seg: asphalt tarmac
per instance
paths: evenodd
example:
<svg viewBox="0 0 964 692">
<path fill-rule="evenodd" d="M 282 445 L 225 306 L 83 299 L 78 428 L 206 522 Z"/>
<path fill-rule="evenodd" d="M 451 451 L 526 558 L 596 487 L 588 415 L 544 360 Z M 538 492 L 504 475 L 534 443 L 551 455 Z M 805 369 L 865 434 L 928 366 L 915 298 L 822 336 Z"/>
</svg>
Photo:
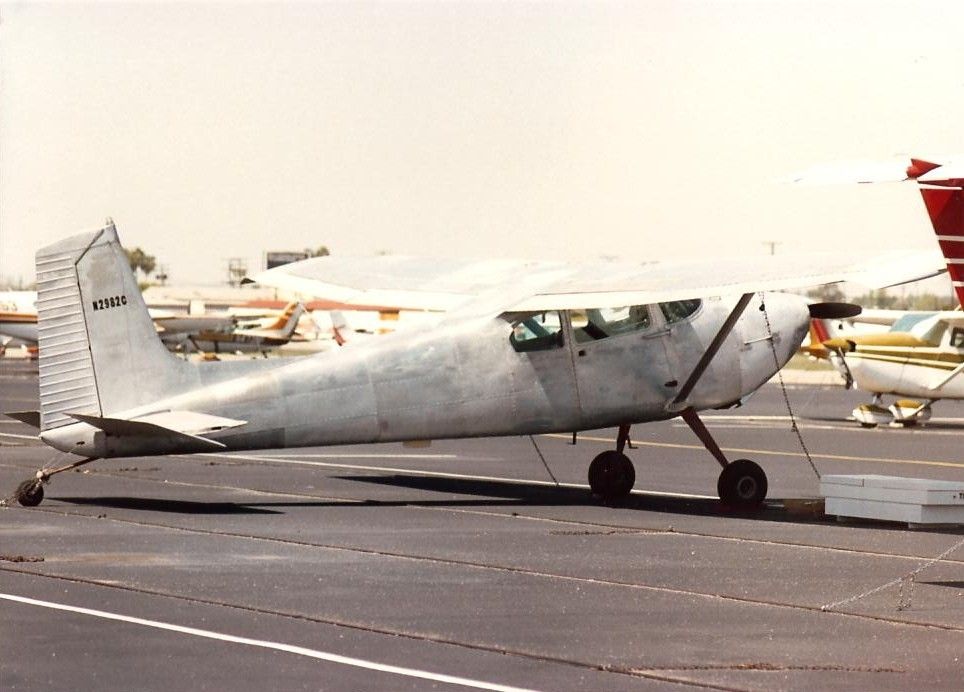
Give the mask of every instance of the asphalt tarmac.
<svg viewBox="0 0 964 692">
<path fill-rule="evenodd" d="M 731 458 L 753 458 L 768 472 L 771 500 L 753 515 L 725 512 L 714 497 L 718 466 L 685 426 L 673 421 L 633 427 L 636 492 L 621 506 L 606 506 L 590 498 L 584 479 L 590 458 L 614 443 L 613 430 L 583 433 L 574 447 L 567 435 L 535 438 L 519 438 L 437 442 L 426 448 L 384 445 L 109 460 L 54 477 L 39 508 L 0 508 L 0 690 L 208 689 L 351 690 L 495 689 L 586 690 L 961 689 L 964 636 L 964 546 L 903 582 L 897 582 L 962 540 L 964 529 L 910 530 L 898 524 L 838 521 L 791 514 L 783 501 L 817 496 L 817 480 L 790 425 L 781 388 L 768 384 L 744 408 L 705 414 L 706 423 Z M 820 473 L 869 473 L 964 480 L 964 405 L 941 402 L 927 428 L 862 430 L 845 418 L 863 395 L 829 387 L 797 386 L 788 390 L 803 439 Z M 0 497 L 43 465 L 59 464 L 64 456 L 40 444 L 29 426 L 7 419 L 0 422 Z M 0 411 L 36 408 L 36 374 L 31 363 L 0 360 Z"/>
</svg>

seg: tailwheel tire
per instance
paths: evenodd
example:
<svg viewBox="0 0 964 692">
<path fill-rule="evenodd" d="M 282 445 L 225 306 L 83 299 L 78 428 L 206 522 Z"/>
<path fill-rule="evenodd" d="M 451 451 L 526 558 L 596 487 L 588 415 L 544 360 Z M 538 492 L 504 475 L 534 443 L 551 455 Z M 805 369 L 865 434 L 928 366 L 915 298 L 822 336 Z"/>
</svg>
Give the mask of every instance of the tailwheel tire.
<svg viewBox="0 0 964 692">
<path fill-rule="evenodd" d="M 768 487 L 766 475 L 758 464 L 746 459 L 741 459 L 732 462 L 723 468 L 718 480 L 718 493 L 723 505 L 739 508 L 752 508 L 760 506 L 765 499 Z"/>
<path fill-rule="evenodd" d="M 18 503 L 25 507 L 33 507 L 38 505 L 42 502 L 44 495 L 43 484 L 38 480 L 32 478 L 21 483 L 17 488 L 14 496 Z"/>
<path fill-rule="evenodd" d="M 623 454 L 613 450 L 609 450 L 600 454 L 591 461 L 588 473 L 588 481 L 593 494 L 601 497 L 607 501 L 612 501 L 622 499 L 629 495 L 635 482 L 635 472 L 632 462 Z"/>
</svg>

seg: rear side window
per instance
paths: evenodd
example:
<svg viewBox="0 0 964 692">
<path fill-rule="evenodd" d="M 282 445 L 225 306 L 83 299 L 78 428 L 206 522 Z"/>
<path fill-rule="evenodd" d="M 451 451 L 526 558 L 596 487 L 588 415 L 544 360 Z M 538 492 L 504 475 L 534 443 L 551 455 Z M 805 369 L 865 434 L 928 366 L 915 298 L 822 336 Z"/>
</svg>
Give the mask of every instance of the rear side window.
<svg viewBox="0 0 964 692">
<path fill-rule="evenodd" d="M 526 317 L 512 322 L 512 332 L 509 338 L 511 344 L 516 352 L 523 352 L 549 350 L 563 346 L 563 339 L 561 315 L 557 312 L 547 312 Z"/>
<path fill-rule="evenodd" d="M 667 323 L 670 324 L 681 321 L 691 316 L 698 310 L 701 305 L 701 299 L 689 299 L 691 300 L 676 301 L 664 303 L 660 303 L 660 308 Z"/>
<path fill-rule="evenodd" d="M 570 312 L 575 340 L 579 343 L 584 343 L 609 337 L 648 329 L 652 325 L 648 306 L 643 305 L 614 308 L 599 308 L 576 310 Z"/>
<path fill-rule="evenodd" d="M 950 339 L 950 346 L 957 348 L 964 348 L 964 328 L 959 328 L 955 327 L 952 331 Z"/>
</svg>

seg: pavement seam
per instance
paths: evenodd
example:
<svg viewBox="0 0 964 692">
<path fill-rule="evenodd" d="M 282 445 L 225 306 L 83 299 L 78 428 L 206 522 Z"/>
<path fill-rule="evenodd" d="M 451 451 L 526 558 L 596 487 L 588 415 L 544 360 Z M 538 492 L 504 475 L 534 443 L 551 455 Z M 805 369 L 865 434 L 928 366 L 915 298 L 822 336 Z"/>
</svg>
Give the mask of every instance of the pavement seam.
<svg viewBox="0 0 964 692">
<path fill-rule="evenodd" d="M 428 507 L 409 503 L 397 502 L 397 506 L 418 510 L 461 513 L 508 520 L 521 519 L 528 521 L 592 527 L 611 530 L 615 533 L 628 533 L 656 535 L 697 537 L 736 543 L 807 549 L 817 551 L 914 561 L 927 560 L 931 556 L 890 553 L 835 546 L 829 546 L 798 542 L 738 537 L 690 530 L 680 530 L 673 527 L 638 527 L 622 524 L 611 524 L 573 519 L 560 519 L 524 514 L 517 512 L 508 513 L 448 507 Z M 288 491 L 275 491 L 237 486 L 194 483 L 138 476 L 135 480 L 150 483 L 196 488 L 206 488 L 244 492 L 283 497 L 293 497 L 326 501 L 373 505 L 386 504 L 365 498 L 356 498 L 299 493 Z M 129 479 L 133 477 L 125 471 L 138 470 L 134 467 L 130 469 L 115 469 L 107 470 L 89 469 L 82 472 L 117 478 Z M 964 563 L 964 559 L 947 559 L 940 560 L 938 564 L 959 565 Z M 17 468 L 21 467 L 0 463 L 0 467 Z M 73 516 L 87 516 L 82 514 L 69 513 Z M 961 535 L 959 532 L 941 535 Z M 53 511 L 48 509 L 39 509 L 36 511 Z"/>
<path fill-rule="evenodd" d="M 225 531 L 215 531 L 127 519 L 106 518 L 112 522 L 212 537 L 225 537 L 336 551 L 452 566 L 507 573 L 586 584 L 626 588 L 756 606 L 782 608 L 824 615 L 833 615 L 922 629 L 958 632 L 964 632 L 964 626 L 913 621 L 885 616 L 826 609 L 818 605 L 795 604 L 778 601 L 704 592 L 693 590 L 629 582 L 559 574 L 526 568 L 428 556 L 423 556 L 357 547 L 352 547 L 251 535 Z M 33 508 L 33 511 L 90 519 L 100 519 L 86 514 L 47 509 Z"/>
<path fill-rule="evenodd" d="M 72 583 L 111 589 L 138 594 L 172 599 L 188 603 L 228 608 L 261 615 L 268 615 L 318 624 L 322 624 L 375 634 L 399 637 L 489 653 L 508 655 L 535 661 L 565 665 L 607 673 L 611 673 L 727 692 L 742 692 L 742 688 L 727 687 L 659 674 L 655 670 L 673 670 L 669 668 L 648 670 L 644 668 L 635 668 L 592 663 L 501 647 L 494 647 L 427 634 L 402 630 L 384 629 L 351 621 L 313 616 L 190 596 L 140 587 L 73 576 L 57 575 L 32 570 L 11 568 L 0 565 L 0 571 L 33 576 Z"/>
</svg>

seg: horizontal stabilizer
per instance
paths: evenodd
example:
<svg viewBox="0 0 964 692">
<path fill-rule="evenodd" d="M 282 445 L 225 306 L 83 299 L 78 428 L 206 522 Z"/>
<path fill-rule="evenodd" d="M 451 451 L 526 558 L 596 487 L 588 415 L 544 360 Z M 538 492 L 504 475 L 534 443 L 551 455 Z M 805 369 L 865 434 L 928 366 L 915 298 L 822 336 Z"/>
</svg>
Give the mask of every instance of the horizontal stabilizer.
<svg viewBox="0 0 964 692">
<path fill-rule="evenodd" d="M 68 416 L 104 431 L 109 435 L 117 437 L 129 437 L 156 438 L 170 441 L 187 443 L 212 451 L 226 448 L 222 443 L 164 425 L 154 421 L 159 420 L 165 420 L 165 414 L 154 414 L 135 420 L 101 417 L 71 412 Z M 165 412 L 174 416 L 182 413 L 186 413 L 192 416 L 207 416 L 203 414 L 194 414 L 189 412 Z M 233 421 L 239 425 L 244 422 Z M 207 418 L 218 418 L 211 416 Z M 232 419 L 221 419 L 228 421 Z"/>
<path fill-rule="evenodd" d="M 191 435 L 201 435 L 224 429 L 237 427 L 246 424 L 246 421 L 217 416 L 198 412 L 176 410 L 174 411 L 166 411 L 135 417 L 135 421 L 148 423 Z"/>
<path fill-rule="evenodd" d="M 3 414 L 38 429 L 40 428 L 40 411 L 17 411 L 15 412 L 6 412 Z"/>
</svg>

